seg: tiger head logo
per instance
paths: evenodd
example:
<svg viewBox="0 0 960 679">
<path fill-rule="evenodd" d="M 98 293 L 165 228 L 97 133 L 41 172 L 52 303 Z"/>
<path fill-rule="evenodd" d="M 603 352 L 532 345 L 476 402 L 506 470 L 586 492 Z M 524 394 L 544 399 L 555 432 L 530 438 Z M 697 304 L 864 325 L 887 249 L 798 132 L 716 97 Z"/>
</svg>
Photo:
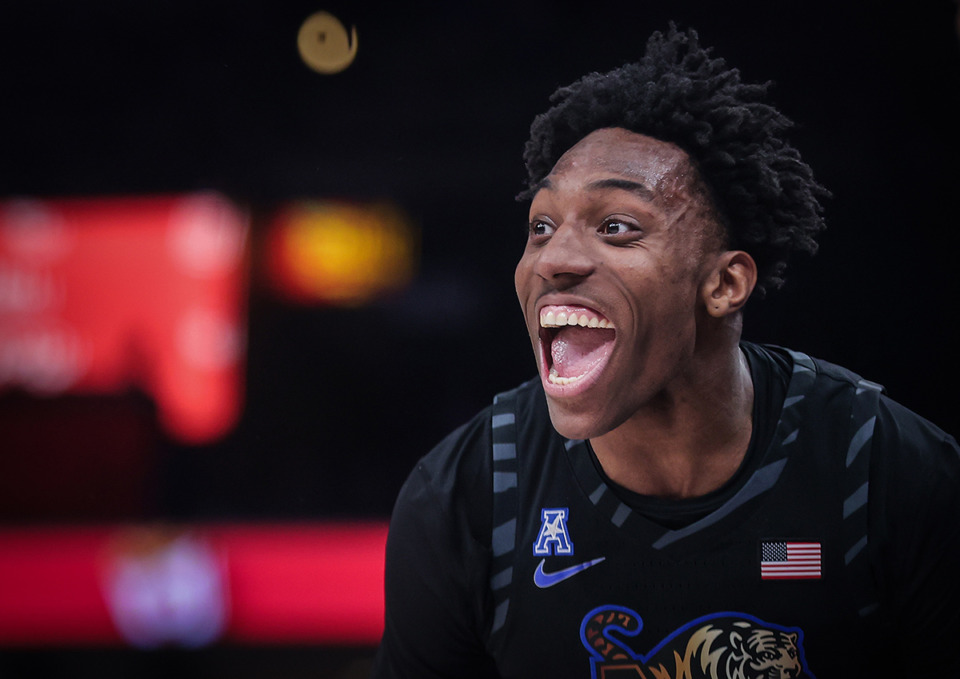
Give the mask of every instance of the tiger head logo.
<svg viewBox="0 0 960 679">
<path fill-rule="evenodd" d="M 704 616 L 685 625 L 666 637 L 647 654 L 638 654 L 626 645 L 624 637 L 637 636 L 642 628 L 642 620 L 633 610 L 617 606 L 608 606 L 595 609 L 585 617 L 581 627 L 581 639 L 591 655 L 592 679 L 616 679 L 629 677 L 635 679 L 789 679 L 812 678 L 803 658 L 802 632 L 766 623 L 751 616 L 729 613 Z"/>
<path fill-rule="evenodd" d="M 722 633 L 719 638 L 724 640 L 714 646 L 725 644 L 729 650 L 725 655 L 725 659 L 727 675 L 732 679 L 794 679 L 801 676 L 803 668 L 800 662 L 797 633 L 758 627 L 748 621 L 736 621 L 731 623 L 733 629 Z"/>
</svg>

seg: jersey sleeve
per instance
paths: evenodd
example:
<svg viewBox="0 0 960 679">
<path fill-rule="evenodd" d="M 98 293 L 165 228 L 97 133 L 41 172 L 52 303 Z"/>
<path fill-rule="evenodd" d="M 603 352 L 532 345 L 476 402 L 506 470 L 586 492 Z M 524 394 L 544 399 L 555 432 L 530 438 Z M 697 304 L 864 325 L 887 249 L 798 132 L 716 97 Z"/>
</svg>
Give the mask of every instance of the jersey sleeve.
<svg viewBox="0 0 960 679">
<path fill-rule="evenodd" d="M 871 505 L 877 497 L 880 510 L 875 518 L 879 543 L 877 552 L 882 585 L 887 592 L 887 602 L 892 610 L 892 639 L 900 666 L 916 676 L 960 676 L 960 655 L 956 650 L 960 634 L 960 450 L 952 437 L 895 403 L 884 400 L 877 425 L 883 430 L 879 451 L 879 464 L 871 479 Z"/>
<path fill-rule="evenodd" d="M 483 643 L 487 606 L 489 549 L 484 541 L 484 525 L 490 526 L 486 498 L 491 492 L 484 483 L 481 456 L 490 443 L 481 420 L 451 435 L 416 466 L 401 490 L 391 520 L 386 553 L 385 597 L 386 608 L 384 632 L 374 663 L 374 679 L 410 678 L 423 679 L 496 677 Z"/>
</svg>

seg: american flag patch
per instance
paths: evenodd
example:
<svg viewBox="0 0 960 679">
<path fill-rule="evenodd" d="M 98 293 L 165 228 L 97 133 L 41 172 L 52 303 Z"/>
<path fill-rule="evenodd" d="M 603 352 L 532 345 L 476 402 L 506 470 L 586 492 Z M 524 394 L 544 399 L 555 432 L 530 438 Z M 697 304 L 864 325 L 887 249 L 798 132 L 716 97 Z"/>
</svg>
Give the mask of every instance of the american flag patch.
<svg viewBox="0 0 960 679">
<path fill-rule="evenodd" d="M 762 541 L 761 546 L 761 579 L 821 579 L 821 544 L 817 542 L 779 541 Z"/>
</svg>

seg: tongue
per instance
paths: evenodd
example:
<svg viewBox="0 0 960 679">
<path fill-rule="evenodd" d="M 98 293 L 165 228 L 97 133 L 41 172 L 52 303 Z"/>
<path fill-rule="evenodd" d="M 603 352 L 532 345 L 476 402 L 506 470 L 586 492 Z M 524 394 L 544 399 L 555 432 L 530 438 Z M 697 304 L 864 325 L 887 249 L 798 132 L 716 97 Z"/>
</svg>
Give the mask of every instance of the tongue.
<svg viewBox="0 0 960 679">
<path fill-rule="evenodd" d="M 576 377 L 584 374 L 604 357 L 614 336 L 614 331 L 610 329 L 594 329 L 575 326 L 569 326 L 560 330 L 554 338 L 551 345 L 552 366 L 560 377 Z"/>
</svg>

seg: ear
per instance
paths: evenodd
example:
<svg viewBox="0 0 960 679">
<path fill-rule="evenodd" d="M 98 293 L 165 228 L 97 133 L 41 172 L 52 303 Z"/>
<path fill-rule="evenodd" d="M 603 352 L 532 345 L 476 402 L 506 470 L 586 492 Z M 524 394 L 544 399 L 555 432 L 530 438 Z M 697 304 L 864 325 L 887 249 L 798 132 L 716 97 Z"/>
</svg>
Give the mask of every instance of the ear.
<svg viewBox="0 0 960 679">
<path fill-rule="evenodd" d="M 722 318 L 743 308 L 752 293 L 757 281 L 757 266 L 752 257 L 743 250 L 724 251 L 718 256 L 713 269 L 701 289 L 701 296 L 707 312 L 711 317 Z"/>
</svg>

